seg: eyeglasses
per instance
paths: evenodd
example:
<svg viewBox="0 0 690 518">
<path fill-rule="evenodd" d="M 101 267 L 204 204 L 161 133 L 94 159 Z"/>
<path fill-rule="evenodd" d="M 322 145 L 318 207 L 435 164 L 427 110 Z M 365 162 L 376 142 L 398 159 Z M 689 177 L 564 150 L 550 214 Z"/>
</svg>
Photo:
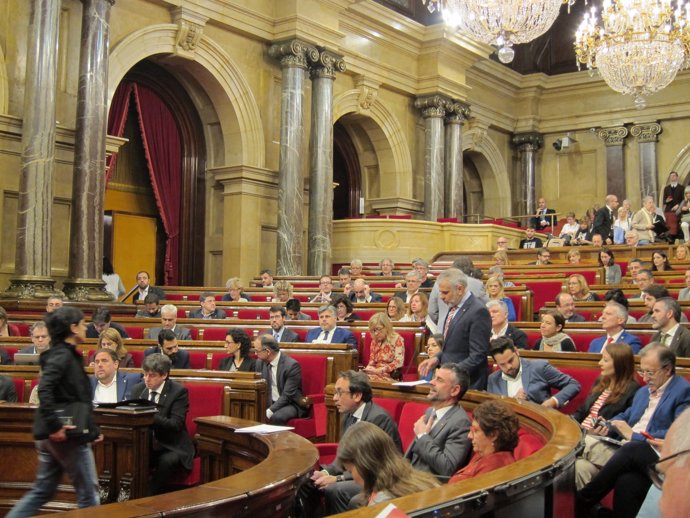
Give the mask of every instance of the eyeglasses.
<svg viewBox="0 0 690 518">
<path fill-rule="evenodd" d="M 655 376 L 658 372 L 662 370 L 664 367 L 654 370 L 637 370 L 636 373 L 642 378 L 647 377 L 651 377 Z"/>
<path fill-rule="evenodd" d="M 351 391 L 339 389 L 336 389 L 334 395 L 337 395 L 338 397 L 342 397 L 343 394 L 351 394 Z"/>
<path fill-rule="evenodd" d="M 384 331 L 386 329 L 383 327 L 378 326 L 380 327 L 375 327 L 371 330 L 375 333 L 379 333 Z"/>
<path fill-rule="evenodd" d="M 654 486 L 661 490 L 665 477 L 665 475 L 659 471 L 658 466 L 663 463 L 678 457 L 682 455 L 690 453 L 690 449 L 686 449 L 676 453 L 660 459 L 653 463 L 648 466 L 648 474 Z"/>
</svg>

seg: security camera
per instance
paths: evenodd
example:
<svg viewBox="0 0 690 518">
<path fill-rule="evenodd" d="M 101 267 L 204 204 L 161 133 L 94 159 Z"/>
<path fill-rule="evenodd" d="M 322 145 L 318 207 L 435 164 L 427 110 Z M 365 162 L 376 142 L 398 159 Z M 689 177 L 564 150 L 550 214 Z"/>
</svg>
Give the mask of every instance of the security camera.
<svg viewBox="0 0 690 518">
<path fill-rule="evenodd" d="M 568 148 L 578 141 L 571 136 L 568 132 L 564 137 L 554 140 L 553 146 L 556 151 L 560 151 Z"/>
<path fill-rule="evenodd" d="M 562 139 L 558 139 L 552 143 L 553 146 L 556 151 L 561 151 L 562 147 L 564 147 L 564 144 Z"/>
</svg>

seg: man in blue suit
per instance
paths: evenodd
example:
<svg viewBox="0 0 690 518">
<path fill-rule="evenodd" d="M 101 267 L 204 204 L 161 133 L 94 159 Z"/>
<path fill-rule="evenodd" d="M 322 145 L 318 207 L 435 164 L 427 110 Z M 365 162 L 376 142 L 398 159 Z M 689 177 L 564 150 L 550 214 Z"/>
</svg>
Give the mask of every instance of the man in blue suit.
<svg viewBox="0 0 690 518">
<path fill-rule="evenodd" d="M 651 483 L 647 469 L 649 465 L 658 460 L 658 450 L 674 420 L 690 405 L 690 382 L 675 373 L 676 356 L 668 347 L 657 342 L 652 342 L 641 351 L 639 374 L 647 386 L 637 391 L 631 406 L 613 418 L 604 426 L 593 429 L 593 434 L 617 436 L 627 441 L 619 449 L 611 449 L 608 460 L 599 463 L 601 467 L 597 474 L 577 493 L 579 509 L 583 514 L 610 491 L 615 489 L 613 511 L 614 517 L 636 517 Z M 585 459 L 579 459 L 575 470 L 590 469 L 590 466 L 580 466 Z"/>
<path fill-rule="evenodd" d="M 520 358 L 518 350 L 510 338 L 502 336 L 491 341 L 491 355 L 500 369 L 489 376 L 487 391 L 495 394 L 533 402 L 551 408 L 560 408 L 577 396 L 581 388 L 579 382 L 573 378 L 559 371 L 544 360 L 529 360 Z M 551 389 L 559 389 L 559 392 L 552 396 Z"/>
<path fill-rule="evenodd" d="M 128 374 L 120 373 L 118 369 L 119 365 L 118 357 L 115 351 L 110 349 L 102 348 L 97 350 L 94 356 L 94 375 L 89 376 L 94 402 L 107 403 L 112 403 L 131 399 L 131 391 L 132 387 L 141 381 L 141 374 Z"/>
<path fill-rule="evenodd" d="M 306 340 L 307 343 L 346 343 L 352 348 L 357 348 L 357 340 L 351 331 L 336 327 L 337 322 L 335 306 L 325 305 L 320 307 L 318 311 L 320 327 L 312 329 L 307 333 Z"/>
<path fill-rule="evenodd" d="M 641 348 L 641 342 L 638 337 L 625 331 L 624 328 L 628 318 L 628 310 L 622 305 L 613 301 L 609 301 L 602 312 L 601 323 L 602 328 L 606 333 L 606 335 L 591 341 L 588 352 L 601 353 L 608 343 L 625 343 L 631 346 L 634 354 L 638 354 Z"/>
</svg>

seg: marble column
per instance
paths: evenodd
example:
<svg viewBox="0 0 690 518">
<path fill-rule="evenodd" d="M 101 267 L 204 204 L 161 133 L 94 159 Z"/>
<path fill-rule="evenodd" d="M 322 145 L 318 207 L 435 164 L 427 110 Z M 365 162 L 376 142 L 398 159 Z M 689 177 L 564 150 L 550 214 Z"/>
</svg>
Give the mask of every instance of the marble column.
<svg viewBox="0 0 690 518">
<path fill-rule="evenodd" d="M 277 237 L 277 275 L 301 275 L 303 270 L 303 183 L 302 174 L 304 167 L 303 145 L 304 135 L 303 111 L 305 74 L 309 60 L 313 62 L 318 60 L 318 50 L 313 46 L 299 40 L 291 40 L 273 44 L 269 49 L 269 56 L 280 61 L 282 73 L 281 110 L 281 134 L 279 162 L 279 187 Z"/>
<path fill-rule="evenodd" d="M 3 297 L 10 298 L 43 298 L 53 294 L 62 295 L 54 290 L 54 281 L 51 277 L 51 223 L 52 217 L 54 156 L 55 148 L 56 85 L 60 0 L 33 0 L 29 25 L 23 115 L 21 168 L 18 201 L 16 254 L 15 259 L 15 275 L 10 281 L 10 287 Z"/>
<path fill-rule="evenodd" d="M 515 135 L 512 140 L 513 145 L 518 149 L 520 168 L 520 176 L 522 180 L 523 190 L 520 194 L 525 205 L 518 210 L 524 214 L 534 214 L 536 210 L 535 196 L 536 198 L 536 159 L 537 151 L 543 147 L 543 135 L 534 132 Z"/>
<path fill-rule="evenodd" d="M 331 273 L 331 245 L 333 202 L 333 127 L 332 114 L 333 84 L 336 72 L 345 72 L 345 63 L 341 56 L 319 48 L 319 60 L 311 65 L 312 96 L 310 143 L 310 181 L 309 204 L 308 253 L 308 275 L 320 276 Z"/>
<path fill-rule="evenodd" d="M 107 81 L 109 46 L 109 16 L 114 0 L 82 0 L 83 6 L 76 122 L 75 151 L 70 229 L 70 257 L 68 278 L 64 284 L 65 294 L 71 299 L 80 301 L 95 300 L 111 300 L 111 295 L 105 291 L 102 278 L 103 236 L 103 204 L 105 184 L 105 167 L 108 106 L 107 101 Z"/>
<path fill-rule="evenodd" d="M 444 117 L 446 113 L 446 107 L 451 103 L 447 97 L 440 95 L 431 96 L 418 98 L 415 102 L 415 107 L 421 110 L 425 123 L 425 179 L 424 218 L 430 221 L 434 221 L 444 216 Z"/>
<path fill-rule="evenodd" d="M 623 147 L 625 139 L 628 135 L 628 129 L 623 125 L 618 127 L 602 128 L 591 131 L 596 131 L 598 137 L 603 140 L 606 146 L 606 158 L 607 194 L 615 194 L 621 202 L 626 196 L 625 172 Z"/>
<path fill-rule="evenodd" d="M 445 192 L 444 215 L 448 218 L 458 218 L 458 222 L 462 222 L 465 213 L 463 195 L 464 188 L 463 179 L 463 156 L 462 129 L 464 122 L 469 116 L 469 106 L 456 101 L 449 105 L 447 111 L 445 130 Z"/>
<path fill-rule="evenodd" d="M 647 195 L 652 196 L 655 200 L 659 200 L 658 172 L 657 168 L 656 149 L 656 144 L 658 140 L 658 136 L 662 131 L 661 125 L 655 122 L 633 125 L 630 129 L 630 133 L 637 139 L 639 150 L 640 176 L 640 190 L 643 197 Z"/>
</svg>

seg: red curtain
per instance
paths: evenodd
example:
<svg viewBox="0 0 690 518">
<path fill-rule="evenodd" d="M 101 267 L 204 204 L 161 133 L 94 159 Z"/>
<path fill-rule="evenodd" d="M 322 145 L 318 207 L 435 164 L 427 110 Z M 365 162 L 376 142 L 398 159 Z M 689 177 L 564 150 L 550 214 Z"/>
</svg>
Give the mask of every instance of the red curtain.
<svg viewBox="0 0 690 518">
<path fill-rule="evenodd" d="M 122 137 L 124 133 L 125 125 L 127 118 L 133 85 L 132 83 L 123 81 L 117 88 L 112 101 L 109 113 L 107 131 L 108 135 Z M 112 172 L 114 169 L 117 158 L 117 154 L 115 153 L 107 158 L 106 167 L 106 188 L 112 176 Z"/>
</svg>

